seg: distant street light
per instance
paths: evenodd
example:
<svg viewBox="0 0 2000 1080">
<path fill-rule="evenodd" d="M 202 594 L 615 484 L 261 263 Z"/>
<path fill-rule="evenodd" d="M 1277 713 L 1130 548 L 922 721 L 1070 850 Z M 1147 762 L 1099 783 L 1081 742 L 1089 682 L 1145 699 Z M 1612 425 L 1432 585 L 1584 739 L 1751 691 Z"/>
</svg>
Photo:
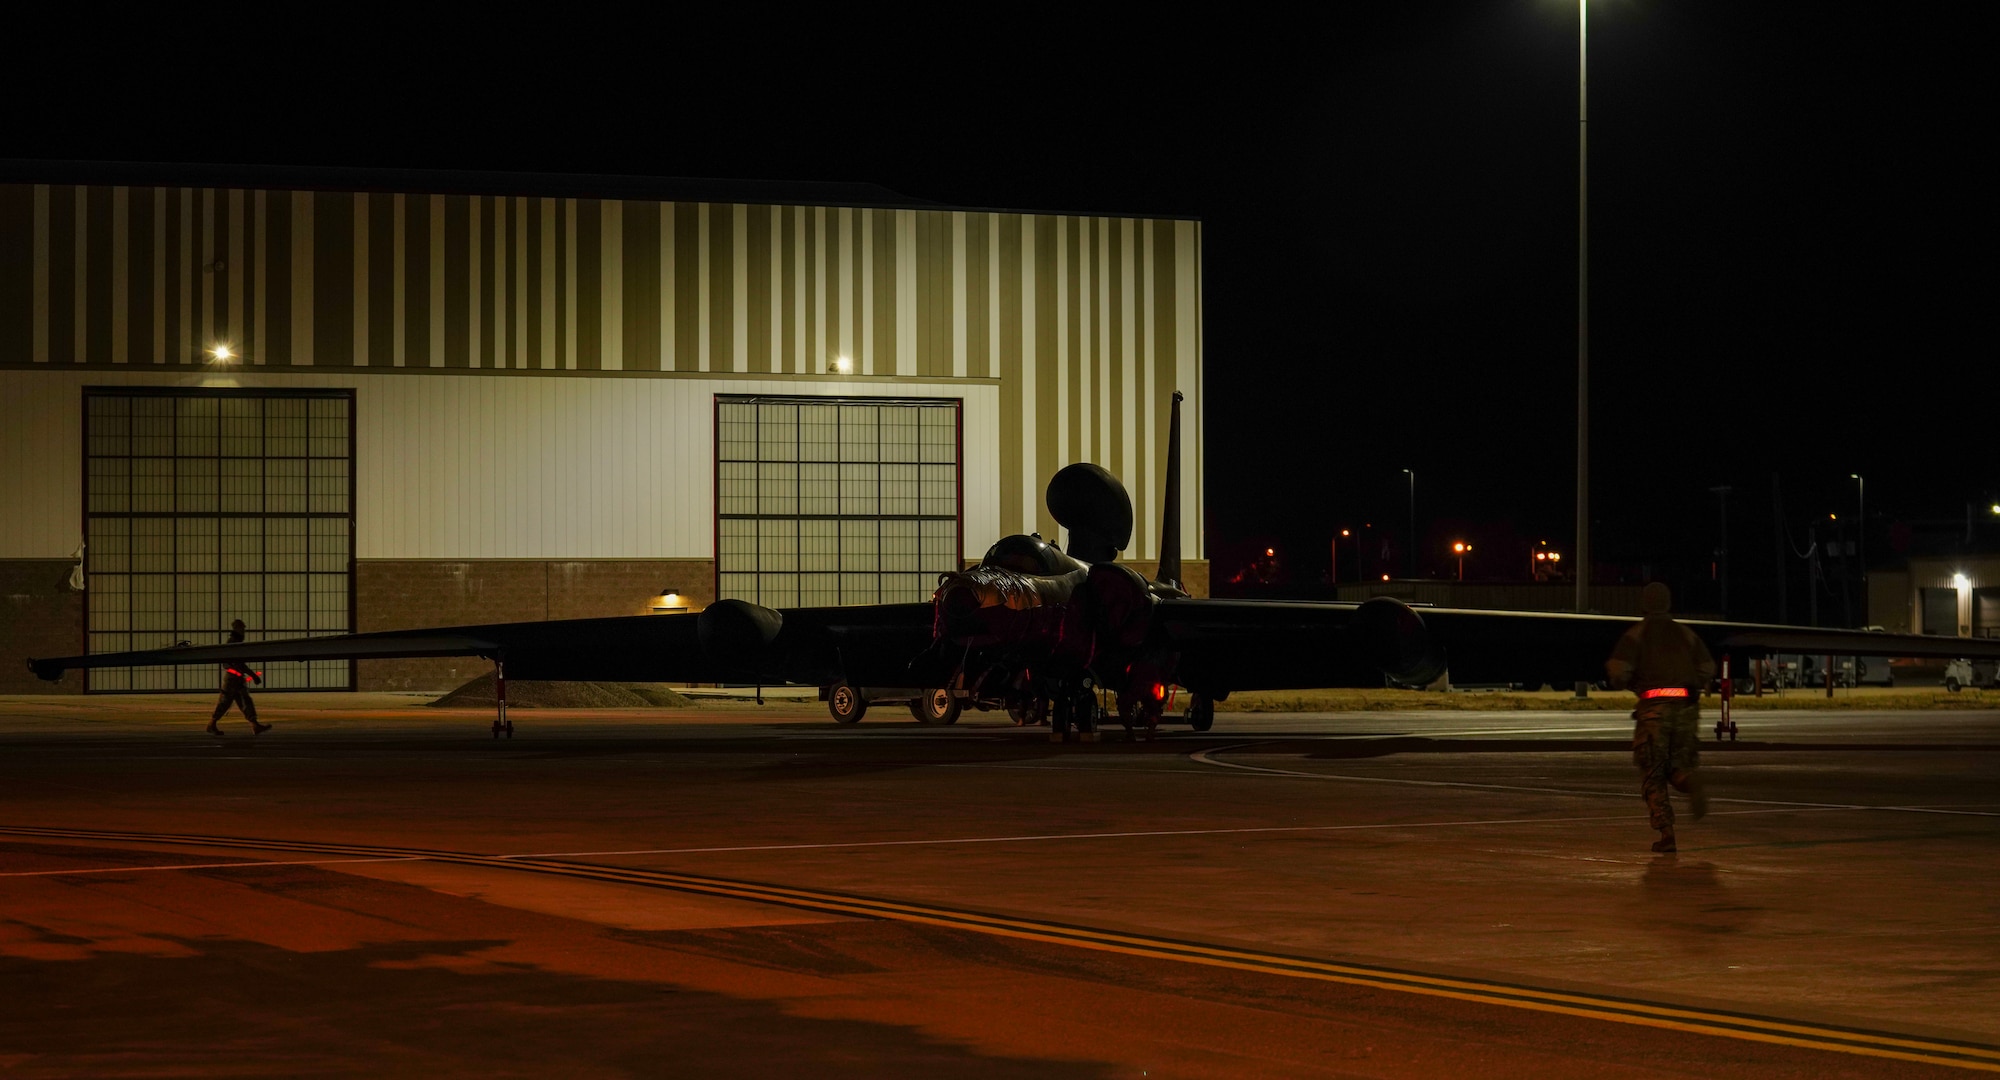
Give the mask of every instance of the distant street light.
<svg viewBox="0 0 2000 1080">
<path fill-rule="evenodd" d="M 1452 547 L 1457 559 L 1457 581 L 1464 582 L 1464 556 L 1472 550 L 1472 545 L 1464 542 L 1455 542 Z"/>
<path fill-rule="evenodd" d="M 1561 557 L 1558 551 L 1545 550 L 1547 541 L 1540 541 L 1542 549 L 1533 550 L 1531 564 L 1531 580 L 1537 582 L 1545 580 L 1559 581 L 1559 571 L 1556 565 Z"/>
</svg>

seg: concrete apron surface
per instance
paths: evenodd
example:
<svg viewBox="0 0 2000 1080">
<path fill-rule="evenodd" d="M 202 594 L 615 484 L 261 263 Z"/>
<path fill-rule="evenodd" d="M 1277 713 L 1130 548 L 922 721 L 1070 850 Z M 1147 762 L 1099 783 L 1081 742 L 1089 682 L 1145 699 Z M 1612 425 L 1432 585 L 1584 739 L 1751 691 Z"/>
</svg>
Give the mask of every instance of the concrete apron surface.
<svg viewBox="0 0 2000 1080">
<path fill-rule="evenodd" d="M 202 734 L 207 697 L 0 698 L 0 825 L 274 839 L 529 856 L 761 882 L 1430 973 L 1986 1043 L 2000 1042 L 2000 899 L 1993 890 L 2000 825 L 2000 715 L 1759 714 L 1733 747 L 1704 746 L 1715 807 L 1703 823 L 1682 822 L 1678 855 L 1652 856 L 1623 718 L 1570 713 L 1222 717 L 1206 737 L 1172 729 L 1158 742 L 1060 745 L 984 713 L 936 730 L 892 714 L 843 731 L 806 705 L 580 715 L 522 709 L 513 741 L 487 739 L 484 714 L 414 708 L 412 698 L 383 695 L 265 695 L 260 705 L 277 730 L 255 739 L 233 718 L 220 740 Z M 240 964 L 338 952 L 365 969 L 511 970 L 512 963 L 568 972 L 610 946 L 541 920 L 574 921 L 628 935 L 742 932 L 852 935 L 849 917 L 748 901 L 409 858 L 372 858 L 0 836 L 0 958 L 117 957 L 139 969 L 222 936 L 253 950 Z M 362 955 L 420 925 L 440 933 L 458 921 L 483 945 Z M 953 969 L 982 945 L 930 940 L 931 971 Z M 515 914 L 473 917 L 435 906 L 451 898 Z M 735 968 L 706 991 L 734 993 L 757 979 Z M 938 1037 L 992 1041 L 988 1019 Z M 224 872 L 201 864 L 244 859 L 272 865 Z M 812 946 L 836 970 L 857 954 Z M 630 962 L 602 955 L 591 973 Z"/>
</svg>

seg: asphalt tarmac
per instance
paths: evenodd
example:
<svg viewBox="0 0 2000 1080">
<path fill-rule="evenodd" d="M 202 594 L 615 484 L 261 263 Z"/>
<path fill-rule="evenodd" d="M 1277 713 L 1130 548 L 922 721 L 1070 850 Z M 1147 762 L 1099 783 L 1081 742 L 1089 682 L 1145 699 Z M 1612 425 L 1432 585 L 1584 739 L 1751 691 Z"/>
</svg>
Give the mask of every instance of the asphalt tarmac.
<svg viewBox="0 0 2000 1080">
<path fill-rule="evenodd" d="M 209 699 L 179 696 L 0 698 L 0 1074 L 13 1075 L 1370 1076 L 1924 1076 L 2000 1067 L 2000 713 L 1746 713 L 1739 742 L 1703 751 L 1715 805 L 1672 856 L 1653 856 L 1622 716 L 1590 713 L 1224 714 L 1205 736 L 1168 728 L 1157 741 L 1060 744 L 987 713 L 935 730 L 879 708 L 857 729 L 836 728 L 816 704 L 595 713 L 516 710 L 513 740 L 489 739 L 486 713 L 424 709 L 408 696 L 267 694 L 259 702 L 274 731 L 202 734 Z"/>
</svg>

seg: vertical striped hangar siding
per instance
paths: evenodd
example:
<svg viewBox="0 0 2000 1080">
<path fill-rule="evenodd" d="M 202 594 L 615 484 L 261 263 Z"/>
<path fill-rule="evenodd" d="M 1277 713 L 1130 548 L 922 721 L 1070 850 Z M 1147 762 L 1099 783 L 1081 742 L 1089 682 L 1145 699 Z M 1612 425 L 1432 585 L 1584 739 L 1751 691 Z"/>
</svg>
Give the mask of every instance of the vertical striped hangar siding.
<svg viewBox="0 0 2000 1080">
<path fill-rule="evenodd" d="M 935 382 L 958 377 L 999 381 L 1001 530 L 1058 534 L 1040 498 L 1047 476 L 1072 460 L 1096 461 L 1124 479 L 1133 494 L 1138 527 L 1130 557 L 1157 558 L 1158 508 L 1171 392 L 1187 392 L 1189 455 L 1183 497 L 1187 558 L 1201 558 L 1200 377 L 1200 227 L 1196 221 L 941 210 L 571 198 L 52 184 L 0 184 L 0 365 L 197 366 L 217 340 L 245 356 L 250 369 L 464 369 L 540 375 L 602 371 L 824 376 L 835 357 L 851 357 L 854 374 Z M 856 380 L 856 395 L 895 393 L 894 384 Z"/>
</svg>

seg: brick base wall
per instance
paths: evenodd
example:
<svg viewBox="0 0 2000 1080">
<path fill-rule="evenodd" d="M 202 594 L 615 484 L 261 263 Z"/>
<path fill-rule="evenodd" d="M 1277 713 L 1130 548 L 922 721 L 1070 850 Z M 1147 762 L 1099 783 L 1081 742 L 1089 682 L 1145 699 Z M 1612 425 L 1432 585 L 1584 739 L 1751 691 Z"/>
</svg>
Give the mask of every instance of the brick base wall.
<svg viewBox="0 0 2000 1080">
<path fill-rule="evenodd" d="M 536 560 L 424 561 L 367 560 L 355 563 L 357 632 L 505 622 L 650 614 L 664 587 L 680 589 L 680 605 L 696 611 L 713 601 L 713 563 L 709 560 L 547 561 Z M 446 691 L 491 670 L 491 662 L 475 657 L 360 661 L 357 666 L 357 687 L 362 690 Z"/>
<path fill-rule="evenodd" d="M 67 583 L 76 563 L 72 560 L 0 560 L 0 693 L 81 693 L 84 689 L 84 675 L 80 672 L 68 672 L 60 682 L 48 683 L 37 678 L 26 668 L 26 658 L 76 655 L 84 651 L 85 594 L 70 589 Z"/>
</svg>

